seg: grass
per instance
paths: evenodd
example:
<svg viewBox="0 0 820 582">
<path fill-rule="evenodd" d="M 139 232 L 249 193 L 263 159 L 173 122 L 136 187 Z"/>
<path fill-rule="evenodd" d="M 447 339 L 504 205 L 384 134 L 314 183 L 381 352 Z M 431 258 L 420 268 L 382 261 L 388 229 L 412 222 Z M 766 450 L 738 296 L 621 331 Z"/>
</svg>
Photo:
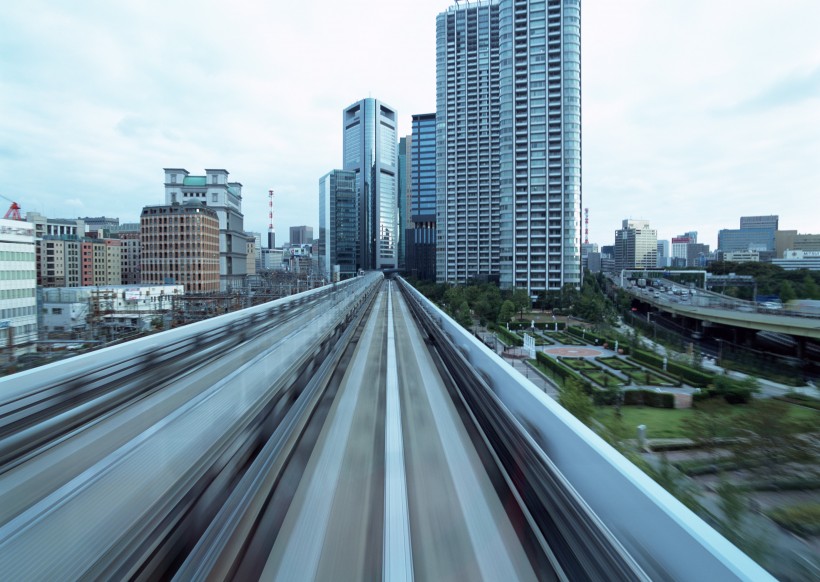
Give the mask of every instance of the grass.
<svg viewBox="0 0 820 582">
<path fill-rule="evenodd" d="M 563 332 L 548 332 L 547 337 L 562 344 L 566 345 L 579 346 L 583 346 L 588 345 L 579 339 L 572 336 Z"/>
<path fill-rule="evenodd" d="M 641 368 L 622 359 L 617 357 L 611 356 L 606 357 L 600 357 L 596 358 L 596 360 L 614 369 L 623 371 L 632 370 L 640 370 Z"/>
<path fill-rule="evenodd" d="M 593 363 L 582 358 L 558 358 L 561 363 L 576 370 L 585 370 L 600 371 L 601 369 Z"/>
<path fill-rule="evenodd" d="M 610 372 L 598 369 L 593 370 L 587 369 L 582 370 L 583 375 L 600 386 L 605 388 L 618 387 L 626 385 L 626 382 L 622 380 Z"/>
<path fill-rule="evenodd" d="M 677 382 L 653 372 L 634 370 L 623 370 L 623 373 L 630 377 L 635 385 L 656 386 L 669 386 L 667 387 L 677 386 Z"/>
<path fill-rule="evenodd" d="M 634 406 L 623 406 L 621 410 L 623 422 L 633 433 L 638 425 L 643 424 L 647 426 L 647 437 L 651 439 L 668 438 L 688 438 L 683 421 L 699 412 L 695 409 L 669 409 Z M 810 419 L 819 420 L 817 411 L 797 406 L 784 404 L 784 412 L 796 419 Z M 730 436 L 729 429 L 732 425 L 732 419 L 749 412 L 749 407 L 745 405 L 726 405 L 721 408 L 726 416 L 727 434 L 722 436 Z M 600 407 L 596 412 L 596 418 L 602 422 L 611 422 L 614 418 L 614 409 L 610 407 Z"/>
</svg>

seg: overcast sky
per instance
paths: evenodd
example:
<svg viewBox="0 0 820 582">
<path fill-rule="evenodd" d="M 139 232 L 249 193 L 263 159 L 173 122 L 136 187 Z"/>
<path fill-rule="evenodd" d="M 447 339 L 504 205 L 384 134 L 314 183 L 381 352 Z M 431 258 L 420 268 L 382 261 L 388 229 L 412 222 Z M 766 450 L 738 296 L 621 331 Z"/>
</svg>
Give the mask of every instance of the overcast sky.
<svg viewBox="0 0 820 582">
<path fill-rule="evenodd" d="M 0 23 L 0 194 L 49 217 L 116 216 L 123 222 L 137 222 L 143 205 L 164 203 L 163 167 L 181 167 L 202 175 L 205 168 L 224 168 L 242 185 L 246 230 L 267 230 L 267 190 L 274 188 L 277 242 L 285 242 L 289 225 L 318 225 L 318 178 L 341 164 L 342 109 L 367 95 L 378 98 L 400 111 L 400 136 L 410 132 L 410 114 L 435 111 L 435 16 L 452 4 L 449 0 L 367 0 L 288 2 L 283 0 L 67 2 L 31 0 L 5 3 Z M 700 241 L 715 246 L 719 228 L 737 228 L 740 215 L 779 214 L 781 228 L 820 234 L 820 3 L 815 0 L 722 0 L 582 0 L 583 147 L 583 205 L 590 208 L 590 241 L 609 245 L 624 218 L 647 218 L 662 238 L 697 229 Z"/>
</svg>

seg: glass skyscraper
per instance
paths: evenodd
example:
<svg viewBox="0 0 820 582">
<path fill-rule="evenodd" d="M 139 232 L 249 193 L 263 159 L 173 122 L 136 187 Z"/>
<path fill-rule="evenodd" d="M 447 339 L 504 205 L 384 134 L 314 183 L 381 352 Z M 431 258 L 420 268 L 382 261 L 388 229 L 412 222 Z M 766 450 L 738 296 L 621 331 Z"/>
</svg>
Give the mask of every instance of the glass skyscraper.
<svg viewBox="0 0 820 582">
<path fill-rule="evenodd" d="M 434 280 L 436 276 L 436 113 L 412 115 L 412 137 L 410 151 L 410 180 L 411 184 L 410 217 L 414 228 L 408 231 L 408 272 L 422 279 Z"/>
<path fill-rule="evenodd" d="M 479 273 L 499 274 L 501 286 L 526 288 L 532 293 L 581 283 L 581 207 L 580 0 L 485 0 L 462 6 L 458 5 L 439 15 L 437 22 L 437 120 L 439 259 L 438 280 L 461 283 Z"/>
<path fill-rule="evenodd" d="M 377 99 L 367 98 L 350 105 L 343 112 L 344 134 L 343 170 L 355 172 L 359 194 L 359 267 L 366 270 L 393 268 L 398 268 L 398 247 L 400 243 L 397 188 L 398 184 L 397 151 L 397 112 Z"/>
<path fill-rule="evenodd" d="M 357 176 L 353 171 L 333 170 L 319 180 L 319 246 L 318 251 L 319 269 L 328 281 L 350 277 L 357 274 L 359 243 L 358 204 Z"/>
</svg>

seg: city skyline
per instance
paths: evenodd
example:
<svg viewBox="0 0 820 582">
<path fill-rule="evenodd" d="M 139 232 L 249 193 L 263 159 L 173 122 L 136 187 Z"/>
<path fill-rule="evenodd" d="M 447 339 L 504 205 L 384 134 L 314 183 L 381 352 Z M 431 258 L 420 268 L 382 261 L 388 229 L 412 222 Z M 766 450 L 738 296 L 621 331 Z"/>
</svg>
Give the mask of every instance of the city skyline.
<svg viewBox="0 0 820 582">
<path fill-rule="evenodd" d="M 354 101 L 370 96 L 385 100 L 399 111 L 398 136 L 410 133 L 410 115 L 435 111 L 435 18 L 454 3 L 430 0 L 392 6 L 362 1 L 356 11 L 334 10 L 335 4 L 290 7 L 286 10 L 251 2 L 229 8 L 207 3 L 197 12 L 151 2 L 135 6 L 93 4 L 86 7 L 9 6 L 0 27 L 0 109 L 0 167 L 5 179 L 0 193 L 28 210 L 59 218 L 93 215 L 118 216 L 122 222 L 137 222 L 142 207 L 162 201 L 162 167 L 225 167 L 242 180 L 247 230 L 266 232 L 267 189 L 276 190 L 275 227 L 280 234 L 295 225 L 318 225 L 318 203 L 314 192 L 319 177 L 342 164 L 338 112 Z M 663 240 L 696 229 L 701 241 L 715 248 L 719 229 L 736 227 L 738 216 L 778 214 L 781 228 L 816 233 L 818 171 L 820 110 L 820 43 L 813 38 L 810 24 L 820 19 L 820 5 L 796 0 L 774 14 L 764 2 L 748 2 L 741 11 L 700 1 L 672 7 L 639 0 L 611 5 L 601 0 L 583 0 L 583 205 L 590 208 L 590 241 L 610 245 L 623 218 L 648 219 Z M 343 33 L 363 10 L 385 22 L 364 40 Z M 367 62 L 367 67 L 344 66 L 351 62 Z"/>
</svg>

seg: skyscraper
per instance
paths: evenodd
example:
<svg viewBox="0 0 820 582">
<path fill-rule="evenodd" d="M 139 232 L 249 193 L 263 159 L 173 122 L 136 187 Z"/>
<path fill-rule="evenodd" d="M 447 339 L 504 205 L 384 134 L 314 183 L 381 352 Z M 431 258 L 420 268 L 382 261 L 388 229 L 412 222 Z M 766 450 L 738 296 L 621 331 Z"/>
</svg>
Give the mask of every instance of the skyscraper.
<svg viewBox="0 0 820 582">
<path fill-rule="evenodd" d="M 615 272 L 625 269 L 655 268 L 657 264 L 657 231 L 650 228 L 649 222 L 645 220 L 623 220 L 622 229 L 615 231 L 615 243 L 614 247 L 615 259 Z"/>
<path fill-rule="evenodd" d="M 464 283 L 479 275 L 497 277 L 499 272 L 500 212 L 499 168 L 499 9 L 497 1 L 484 1 L 451 7 L 437 16 L 436 203 L 436 277 L 439 282 Z"/>
<path fill-rule="evenodd" d="M 319 184 L 319 245 L 318 252 L 319 270 L 328 281 L 346 278 L 356 274 L 358 266 L 359 234 L 358 219 L 358 193 L 356 184 L 357 176 L 353 171 L 333 170 L 321 178 Z"/>
<path fill-rule="evenodd" d="M 408 237 L 412 237 L 408 246 L 411 250 L 408 254 L 408 272 L 422 279 L 435 280 L 436 274 L 436 114 L 413 114 L 412 119 L 411 168 L 410 175 L 411 202 L 411 217 L 413 228 Z"/>
<path fill-rule="evenodd" d="M 380 101 L 372 98 L 367 98 L 352 104 L 343 111 L 344 138 L 343 170 L 355 172 L 359 196 L 359 267 L 365 269 L 398 268 L 398 247 L 400 243 L 397 188 L 398 177 L 397 158 L 397 112 Z"/>
<path fill-rule="evenodd" d="M 532 292 L 581 284 L 581 211 L 580 0 L 484 0 L 451 8 L 437 18 L 437 280 L 461 283 L 478 274 L 498 275 L 503 287 L 523 287 Z"/>
</svg>

